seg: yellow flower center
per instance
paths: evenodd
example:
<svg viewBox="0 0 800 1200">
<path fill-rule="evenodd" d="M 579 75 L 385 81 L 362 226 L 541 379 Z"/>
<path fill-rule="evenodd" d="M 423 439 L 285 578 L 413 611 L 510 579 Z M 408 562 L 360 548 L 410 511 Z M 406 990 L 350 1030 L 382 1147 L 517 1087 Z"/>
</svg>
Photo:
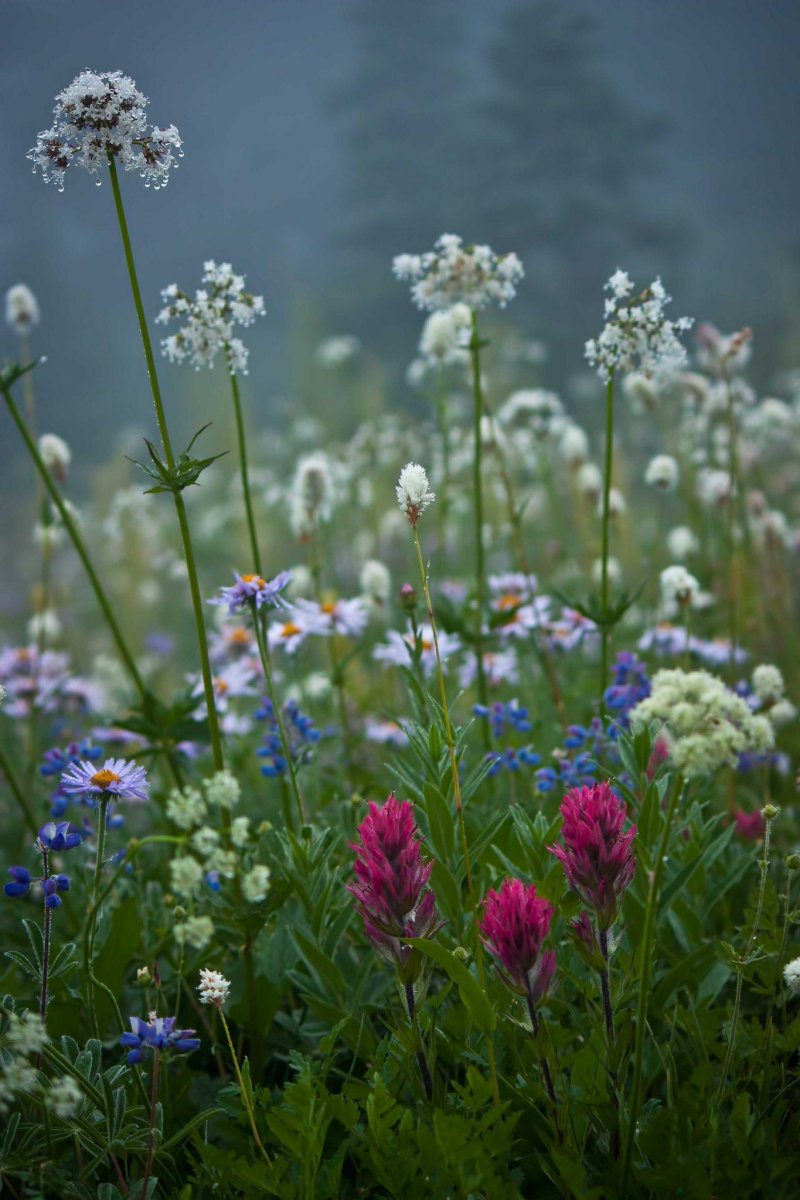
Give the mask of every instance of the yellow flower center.
<svg viewBox="0 0 800 1200">
<path fill-rule="evenodd" d="M 510 592 L 502 595 L 498 598 L 497 603 L 498 609 L 504 610 L 516 607 L 521 603 L 522 597 L 517 593 Z"/>
<path fill-rule="evenodd" d="M 321 604 L 321 611 L 327 615 L 331 615 L 335 612 L 336 606 L 336 601 L 328 601 Z"/>
<path fill-rule="evenodd" d="M 241 576 L 241 578 L 244 583 L 254 583 L 259 588 L 266 586 L 265 581 L 261 577 L 256 574 L 246 574 Z"/>
<path fill-rule="evenodd" d="M 91 785 L 105 791 L 113 784 L 120 782 L 120 776 L 106 767 L 92 775 L 90 782 Z"/>
<path fill-rule="evenodd" d="M 227 681 L 218 677 L 214 679 L 214 687 L 216 694 L 221 696 L 226 694 L 229 689 L 229 685 Z"/>
<path fill-rule="evenodd" d="M 284 624 L 281 628 L 281 638 L 289 639 L 300 634 L 302 631 L 301 627 L 290 621 Z"/>
<path fill-rule="evenodd" d="M 237 627 L 229 633 L 228 640 L 231 645 L 240 646 L 249 646 L 251 641 L 249 633 L 247 629 L 241 627 Z"/>
</svg>

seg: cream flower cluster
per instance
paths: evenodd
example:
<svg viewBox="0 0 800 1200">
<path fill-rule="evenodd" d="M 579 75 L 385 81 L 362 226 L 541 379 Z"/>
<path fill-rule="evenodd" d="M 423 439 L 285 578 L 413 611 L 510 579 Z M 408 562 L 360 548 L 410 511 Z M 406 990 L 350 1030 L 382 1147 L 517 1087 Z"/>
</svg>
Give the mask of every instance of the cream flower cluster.
<svg viewBox="0 0 800 1200">
<path fill-rule="evenodd" d="M 629 371 L 638 370 L 650 375 L 659 367 L 679 368 L 686 363 L 686 351 L 676 335 L 692 327 L 692 319 L 683 317 L 673 322 L 664 317 L 664 309 L 671 299 L 658 278 L 638 296 L 634 295 L 634 285 L 625 271 L 617 270 L 604 287 L 611 293 L 605 302 L 606 324 L 600 335 L 586 342 L 585 356 L 591 365 L 596 366 L 600 377 L 607 381 L 616 370 Z"/>
<path fill-rule="evenodd" d="M 523 266 L 516 254 L 497 255 L 488 245 L 464 245 L 459 235 L 443 234 L 436 242 L 433 250 L 420 255 L 404 254 L 395 256 L 392 269 L 397 279 L 411 281 L 411 297 L 420 309 L 431 311 L 447 310 L 460 303 L 471 309 L 480 309 L 495 301 L 503 308 L 516 294 L 516 287 L 524 274 Z"/>
<path fill-rule="evenodd" d="M 657 725 L 668 742 L 671 762 L 688 778 L 711 774 L 723 765 L 735 766 L 740 754 L 766 752 L 774 746 L 773 726 L 767 718 L 753 713 L 747 703 L 720 680 L 706 671 L 685 672 L 677 668 L 658 671 L 653 678 L 651 695 L 639 703 L 630 714 L 631 727 L 636 732 L 651 724 Z"/>
<path fill-rule="evenodd" d="M 194 297 L 180 290 L 174 283 L 163 289 L 161 294 L 164 305 L 156 320 L 163 325 L 174 319 L 185 320 L 185 325 L 174 334 L 162 340 L 162 353 L 173 362 L 182 362 L 188 358 L 196 369 L 213 366 L 218 354 L 223 353 L 230 374 L 247 373 L 249 352 L 240 338 L 233 334 L 235 326 L 248 327 L 265 312 L 263 298 L 245 291 L 245 277 L 234 273 L 230 263 L 217 264 L 213 259 L 204 263 L 201 281 L 204 286 L 196 291 Z"/>
<path fill-rule="evenodd" d="M 148 187 L 151 183 L 157 189 L 167 184 L 171 168 L 177 166 L 176 157 L 182 157 L 182 142 L 176 127 L 171 125 L 164 129 L 155 126 L 148 132 L 146 109 L 149 102 L 130 78 L 117 71 L 99 73 L 85 69 L 56 98 L 54 112 L 56 119 L 52 127 L 38 133 L 36 144 L 27 155 L 46 182 L 53 182 L 62 191 L 67 170 L 74 165 L 80 166 L 96 176 L 108 166 L 109 158 L 113 158 L 126 170 L 138 171 Z"/>
<path fill-rule="evenodd" d="M 227 1000 L 231 984 L 220 972 L 205 968 L 200 970 L 200 980 L 198 988 L 202 1004 L 211 1004 L 221 1009 Z"/>
</svg>

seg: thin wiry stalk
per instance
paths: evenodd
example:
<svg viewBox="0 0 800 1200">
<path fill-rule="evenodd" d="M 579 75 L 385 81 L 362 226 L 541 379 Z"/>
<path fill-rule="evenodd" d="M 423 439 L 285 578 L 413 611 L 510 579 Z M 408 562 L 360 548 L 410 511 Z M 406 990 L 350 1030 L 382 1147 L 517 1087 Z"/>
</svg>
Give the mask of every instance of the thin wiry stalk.
<svg viewBox="0 0 800 1200">
<path fill-rule="evenodd" d="M 464 816 L 455 740 L 448 707 L 444 672 L 439 649 L 437 628 L 431 600 L 428 575 L 423 558 L 417 526 L 413 522 L 412 529 L 426 606 L 427 616 L 431 626 L 436 660 L 446 741 L 448 749 L 462 850 L 475 939 L 475 957 L 482 989 L 486 986 L 483 944 L 479 934 L 478 909 Z M 488 1063 L 492 1082 L 494 1102 L 499 1104 L 499 1090 L 493 1043 L 489 1034 L 486 1039 Z"/>
<path fill-rule="evenodd" d="M 608 664 L 610 631 L 607 621 L 609 602 L 609 570 L 610 516 L 610 499 L 613 464 L 614 392 L 614 371 L 609 374 L 606 391 L 605 457 L 604 474 L 602 521 L 601 564 L 601 605 L 602 615 L 601 638 L 600 691 L 599 699 L 601 720 L 605 718 L 605 693 L 608 682 Z"/>
<path fill-rule="evenodd" d="M 224 770 L 224 757 L 207 641 L 203 604 L 184 500 L 181 492 L 176 490 L 173 495 L 186 564 L 197 635 L 199 653 L 215 771 Z M 144 310 L 114 157 L 109 153 L 109 171 L 116 211 L 146 364 L 165 461 L 169 471 L 174 469 L 175 461 L 164 410 L 148 326 Z"/>
<path fill-rule="evenodd" d="M 234 411 L 236 423 L 239 459 L 243 493 L 253 567 L 254 571 L 260 575 L 262 571 L 260 553 L 250 490 L 248 462 L 246 448 L 246 440 L 238 380 L 228 360 Z"/>
</svg>

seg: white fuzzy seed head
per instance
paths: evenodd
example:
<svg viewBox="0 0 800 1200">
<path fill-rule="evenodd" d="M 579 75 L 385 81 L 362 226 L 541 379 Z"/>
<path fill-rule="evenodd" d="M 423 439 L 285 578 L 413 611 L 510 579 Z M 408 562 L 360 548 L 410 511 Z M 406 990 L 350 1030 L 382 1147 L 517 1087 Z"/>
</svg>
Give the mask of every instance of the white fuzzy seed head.
<svg viewBox="0 0 800 1200">
<path fill-rule="evenodd" d="M 31 289 L 26 284 L 16 284 L 6 292 L 5 303 L 6 321 L 13 331 L 20 336 L 27 336 L 34 327 L 40 323 L 40 313 L 38 303 Z"/>
<path fill-rule="evenodd" d="M 410 524 L 415 527 L 420 516 L 435 499 L 435 495 L 430 489 L 427 473 L 421 465 L 411 462 L 404 467 L 400 474 L 396 490 L 396 494 L 399 506 L 406 516 Z"/>
</svg>

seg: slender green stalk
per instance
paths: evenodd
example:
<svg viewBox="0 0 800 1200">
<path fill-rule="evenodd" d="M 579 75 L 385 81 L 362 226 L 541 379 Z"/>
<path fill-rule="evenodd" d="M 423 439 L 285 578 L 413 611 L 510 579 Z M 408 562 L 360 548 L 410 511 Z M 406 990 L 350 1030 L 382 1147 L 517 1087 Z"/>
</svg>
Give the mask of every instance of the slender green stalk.
<svg viewBox="0 0 800 1200">
<path fill-rule="evenodd" d="M 43 900 L 43 939 L 40 1002 L 40 1015 L 43 1022 L 46 1020 L 48 1000 L 48 978 L 51 940 L 52 910 L 47 903 L 48 896 L 44 895 Z M 43 879 L 47 879 L 49 875 L 49 851 L 43 847 L 42 853 Z"/>
<path fill-rule="evenodd" d="M 450 441 L 449 437 L 447 395 L 445 383 L 446 375 L 444 364 L 440 361 L 437 368 L 437 382 L 436 401 L 437 417 L 442 450 L 442 474 L 440 522 L 441 534 L 440 541 L 442 552 L 446 554 L 449 511 L 450 507 Z"/>
<path fill-rule="evenodd" d="M 224 770 L 224 758 L 206 635 L 205 620 L 196 564 L 183 497 L 181 491 L 174 491 L 173 495 L 187 569 L 194 615 L 215 771 Z M 167 467 L 172 470 L 175 464 L 156 368 L 150 336 L 141 296 L 129 232 L 122 199 L 115 159 L 109 154 L 109 171 L 112 189 L 133 299 L 140 332 L 161 442 Z"/>
<path fill-rule="evenodd" d="M 244 1083 L 228 1025 L 222 1007 L 218 1005 L 218 1010 L 230 1051 L 234 1072 L 238 1083 L 243 1104 L 245 1108 L 256 1145 L 266 1165 L 271 1168 L 272 1163 L 261 1141 L 257 1128 L 253 1109 L 250 1098 L 249 1090 Z"/>
<path fill-rule="evenodd" d="M 483 627 L 485 607 L 485 565 L 483 527 L 482 421 L 484 403 L 481 377 L 480 356 L 481 343 L 476 312 L 472 310 L 472 332 L 469 346 L 471 363 L 474 406 L 474 437 L 473 474 L 474 508 L 475 571 L 476 599 L 475 651 L 477 658 L 477 685 L 480 704 L 487 705 L 487 688 L 483 658 Z M 488 743 L 489 734 L 487 725 L 485 735 Z"/>
<path fill-rule="evenodd" d="M 404 985 L 406 1002 L 410 1023 L 415 1044 L 415 1052 L 424 1089 L 428 1100 L 433 1098 L 433 1084 L 424 1049 L 421 1032 L 418 1021 L 413 983 L 409 982 Z"/>
<path fill-rule="evenodd" d="M 158 1100 L 158 1093 L 160 1077 L 160 1053 L 158 1049 L 153 1050 L 153 1060 L 148 1127 L 148 1146 L 141 1192 L 141 1196 L 146 1199 L 148 1195 L 148 1187 L 152 1171 L 155 1149 L 155 1117 Z"/>
<path fill-rule="evenodd" d="M 270 653 L 261 617 L 253 608 L 253 622 L 268 695 L 271 703 L 286 763 L 291 787 L 301 825 L 308 823 L 308 816 L 298 783 L 291 746 L 286 731 L 282 713 L 275 688 L 271 665 Z"/>
<path fill-rule="evenodd" d="M 96 1037 L 100 1036 L 96 1010 L 94 965 L 96 933 L 101 899 L 100 887 L 104 862 L 107 828 L 107 812 L 110 798 L 104 794 L 98 800 L 98 810 L 96 860 L 92 892 L 92 899 L 88 917 L 87 934 L 85 941 L 84 970 L 86 980 L 87 998 L 93 1032 Z"/>
<path fill-rule="evenodd" d="M 542 1053 L 540 1059 L 543 1079 L 546 1090 L 554 1109 L 554 1115 L 560 1143 L 563 1139 L 561 1133 L 558 1120 L 558 1103 L 547 1057 Z M 532 992 L 529 988 L 526 992 L 526 1001 L 534 1038 L 538 1040 L 539 1034 L 539 1020 L 535 1008 Z"/>
<path fill-rule="evenodd" d="M 602 520 L 601 566 L 601 606 L 603 623 L 601 629 L 600 696 L 600 718 L 605 718 L 605 693 L 608 682 L 608 668 L 610 628 L 607 623 L 609 604 L 609 569 L 610 517 L 610 500 L 613 466 L 614 392 L 614 373 L 612 369 L 607 383 L 606 396 L 605 453 Z"/>
<path fill-rule="evenodd" d="M 774 815 L 765 815 L 765 835 L 762 856 L 759 861 L 760 879 L 756 908 L 751 930 L 744 955 L 739 957 L 736 964 L 737 978 L 733 1013 L 727 1049 L 716 1097 L 716 1105 L 720 1104 L 724 1092 L 728 1074 L 731 1066 L 740 1016 L 745 968 L 754 949 L 762 913 L 768 872 L 772 822 L 778 811 L 769 806 Z M 765 814 L 769 809 L 765 807 Z"/>
<path fill-rule="evenodd" d="M 0 775 L 5 776 L 9 789 L 17 804 L 28 828 L 35 836 L 38 831 L 38 827 L 25 792 L 17 779 L 4 751 L 0 747 Z"/>
<path fill-rule="evenodd" d="M 77 553 L 113 639 L 120 657 L 139 695 L 143 698 L 147 695 L 146 687 L 133 657 L 126 643 L 117 621 L 112 607 L 90 558 L 74 520 L 64 502 L 44 462 L 21 414 L 8 389 L 2 386 L 3 398 L 35 464 L 40 477 L 58 513 L 61 521 Z"/>
<path fill-rule="evenodd" d="M 770 988 L 765 1025 L 765 1037 L 764 1070 L 761 1093 L 762 1101 L 762 1111 L 769 1093 L 774 1022 L 773 1016 L 776 992 L 780 978 L 784 955 L 788 939 L 791 919 L 791 890 L 794 868 L 790 868 L 787 872 L 786 890 L 784 904 L 784 916 L 781 939 L 776 957 L 776 961 Z"/>
<path fill-rule="evenodd" d="M 658 900 L 668 845 L 677 806 L 683 791 L 681 776 L 677 776 L 673 787 L 659 841 L 646 904 L 640 956 L 632 1087 L 622 1159 L 620 1195 L 626 1198 L 637 1124 L 641 1105 L 643 1081 L 643 1057 L 649 1004 L 652 960 Z"/>
<path fill-rule="evenodd" d="M 228 360 L 233 403 L 236 423 L 240 468 L 244 500 L 253 566 L 253 570 L 260 575 L 262 570 L 258 540 L 257 536 L 250 489 L 248 463 L 246 449 L 246 438 L 237 376 L 231 368 Z"/>
<path fill-rule="evenodd" d="M 483 944 L 479 935 L 478 908 L 463 810 L 463 802 L 458 767 L 455 738 L 449 714 L 444 673 L 439 647 L 437 628 L 430 593 L 428 574 L 424 563 L 419 535 L 416 523 L 411 524 L 426 605 L 427 616 L 431 626 L 436 660 L 444 725 L 452 778 L 468 893 L 472 915 L 475 940 L 475 957 L 482 989 L 486 987 Z M 495 1103 L 499 1103 L 499 1091 L 493 1043 L 491 1037 L 486 1035 L 487 1057 L 489 1066 Z"/>
</svg>

